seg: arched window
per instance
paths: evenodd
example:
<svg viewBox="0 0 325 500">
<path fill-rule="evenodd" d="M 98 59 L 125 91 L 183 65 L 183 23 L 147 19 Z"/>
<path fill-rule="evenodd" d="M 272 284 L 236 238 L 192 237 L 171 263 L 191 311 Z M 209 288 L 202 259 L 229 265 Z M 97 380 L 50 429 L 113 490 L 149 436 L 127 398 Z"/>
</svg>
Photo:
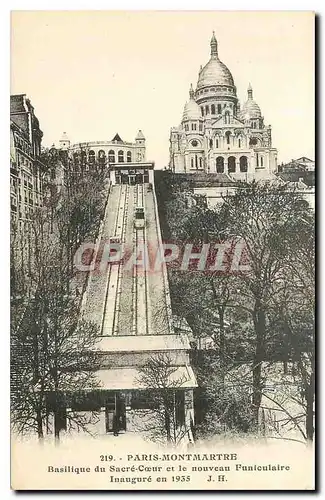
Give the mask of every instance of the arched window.
<svg viewBox="0 0 325 500">
<path fill-rule="evenodd" d="M 211 114 L 213 114 L 214 116 L 215 112 L 215 106 L 213 103 L 211 106 Z"/>
<path fill-rule="evenodd" d="M 87 162 L 87 156 L 86 151 L 82 150 L 80 155 L 81 159 L 81 162 L 82 166 L 85 166 Z"/>
<path fill-rule="evenodd" d="M 118 153 L 118 163 L 123 163 L 124 161 L 124 154 L 123 150 L 119 150 Z"/>
<path fill-rule="evenodd" d="M 230 156 L 228 159 L 228 173 L 234 173 L 236 170 L 236 158 L 234 156 Z"/>
<path fill-rule="evenodd" d="M 127 162 L 131 162 L 132 160 L 132 156 L 131 151 L 128 151 L 127 154 Z"/>
<path fill-rule="evenodd" d="M 206 104 L 205 109 L 206 115 L 209 114 L 209 106 L 207 105 Z"/>
<path fill-rule="evenodd" d="M 90 164 L 94 164 L 95 162 L 95 152 L 92 150 L 90 150 L 88 156 L 89 162 Z"/>
<path fill-rule="evenodd" d="M 216 138 L 216 148 L 219 148 L 219 140 L 220 139 Z"/>
<path fill-rule="evenodd" d="M 246 156 L 242 156 L 241 158 L 240 156 L 240 172 L 247 172 L 248 163 L 247 162 L 247 158 Z"/>
<path fill-rule="evenodd" d="M 98 160 L 100 165 L 105 165 L 106 161 L 106 156 L 105 151 L 101 150 L 98 153 Z"/>
<path fill-rule="evenodd" d="M 221 114 L 222 110 L 222 108 L 221 104 L 218 104 L 217 106 L 218 110 L 218 114 Z"/>
<path fill-rule="evenodd" d="M 202 169 L 202 157 L 200 157 L 199 160 L 200 169 Z"/>
<path fill-rule="evenodd" d="M 219 173 L 224 173 L 224 158 L 219 156 L 219 157 L 216 158 L 216 172 Z"/>
<path fill-rule="evenodd" d="M 74 161 L 75 165 L 78 165 L 80 161 L 79 155 L 77 152 L 73 154 Z M 23 163 L 24 158 L 22 157 L 21 156 L 22 161 L 22 165 Z"/>
<path fill-rule="evenodd" d="M 231 132 L 229 131 L 227 131 L 225 135 L 226 137 L 226 142 L 229 146 L 230 143 L 230 140 Z"/>
<path fill-rule="evenodd" d="M 191 158 L 191 169 L 194 169 L 194 160 L 195 159 Z"/>
<path fill-rule="evenodd" d="M 241 148 L 241 139 L 239 136 L 238 141 L 238 147 Z"/>
<path fill-rule="evenodd" d="M 260 159 L 260 164 L 262 168 L 263 166 L 263 156 L 261 156 Z"/>
<path fill-rule="evenodd" d="M 115 154 L 114 150 L 110 150 L 108 154 L 108 159 L 109 163 L 115 163 Z"/>
<path fill-rule="evenodd" d="M 260 155 L 256 154 L 256 166 L 259 167 L 259 156 Z"/>
<path fill-rule="evenodd" d="M 230 115 L 229 111 L 226 111 L 224 117 L 225 124 L 229 124 L 230 122 Z"/>
<path fill-rule="evenodd" d="M 195 168 L 198 169 L 198 158 L 196 154 L 195 157 Z"/>
<path fill-rule="evenodd" d="M 203 117 L 204 115 L 204 108 L 205 107 L 201 106 L 201 113 Z"/>
<path fill-rule="evenodd" d="M 213 148 L 213 141 L 211 138 L 209 141 L 209 147 L 212 148 Z"/>
</svg>

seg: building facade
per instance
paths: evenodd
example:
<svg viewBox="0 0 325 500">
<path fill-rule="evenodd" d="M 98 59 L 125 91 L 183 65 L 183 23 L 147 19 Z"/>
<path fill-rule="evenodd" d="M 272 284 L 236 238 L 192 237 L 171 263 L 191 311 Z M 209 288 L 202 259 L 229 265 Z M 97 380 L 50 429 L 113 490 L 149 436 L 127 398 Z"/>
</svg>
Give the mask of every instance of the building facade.
<svg viewBox="0 0 325 500">
<path fill-rule="evenodd" d="M 283 180 L 287 182 L 297 182 L 301 180 L 307 185 L 311 187 L 315 185 L 315 161 L 312 160 L 306 157 L 301 157 L 297 159 L 292 159 L 289 163 L 278 165 L 278 176 Z"/>
<path fill-rule="evenodd" d="M 131 163 L 143 163 L 146 159 L 146 143 L 144 135 L 140 129 L 137 134 L 134 142 L 127 142 L 121 139 L 120 135 L 117 133 L 111 141 L 94 141 L 71 144 L 65 132 L 59 142 L 59 150 L 69 150 L 69 155 L 73 161 L 73 169 L 76 174 L 80 174 L 85 170 L 90 170 L 96 165 L 104 167 L 116 164 Z"/>
<path fill-rule="evenodd" d="M 191 86 L 189 94 L 189 101 L 185 104 L 182 121 L 179 127 L 172 128 L 170 134 L 170 157 L 169 168 L 176 173 L 194 173 L 201 172 L 226 174 L 236 180 L 268 179 L 273 177 L 277 169 L 277 150 L 272 147 L 271 126 L 265 126 L 260 107 L 254 99 L 252 85 L 248 86 L 247 99 L 241 109 L 237 95 L 237 91 L 232 74 L 223 62 L 219 58 L 217 41 L 214 32 L 210 43 L 211 51 L 210 59 L 206 65 L 200 69 L 196 90 Z"/>
<path fill-rule="evenodd" d="M 12 95 L 10 99 L 10 184 L 11 206 L 11 214 L 13 219 L 21 224 L 25 221 L 29 220 L 33 211 L 37 207 L 42 206 L 43 200 L 43 188 L 44 166 L 41 161 L 41 144 L 43 133 L 40 128 L 39 123 L 30 100 L 23 94 L 18 95 Z"/>
</svg>

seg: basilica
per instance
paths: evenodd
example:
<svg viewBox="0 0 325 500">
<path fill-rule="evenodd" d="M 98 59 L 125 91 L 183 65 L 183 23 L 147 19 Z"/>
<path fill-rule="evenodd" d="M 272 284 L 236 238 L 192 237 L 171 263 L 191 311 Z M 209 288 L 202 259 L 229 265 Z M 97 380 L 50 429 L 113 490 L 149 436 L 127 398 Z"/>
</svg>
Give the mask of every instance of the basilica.
<svg viewBox="0 0 325 500">
<path fill-rule="evenodd" d="M 205 66 L 200 68 L 196 89 L 190 88 L 188 101 L 185 105 L 181 125 L 171 129 L 170 138 L 170 159 L 169 168 L 176 173 L 214 173 L 225 174 L 233 180 L 243 180 L 247 181 L 273 178 L 277 168 L 277 150 L 272 147 L 271 126 L 265 126 L 260 107 L 254 99 L 252 85 L 248 86 L 246 102 L 240 107 L 233 76 L 227 67 L 219 58 L 217 41 L 214 32 L 210 43 L 211 51 L 210 59 Z"/>
</svg>

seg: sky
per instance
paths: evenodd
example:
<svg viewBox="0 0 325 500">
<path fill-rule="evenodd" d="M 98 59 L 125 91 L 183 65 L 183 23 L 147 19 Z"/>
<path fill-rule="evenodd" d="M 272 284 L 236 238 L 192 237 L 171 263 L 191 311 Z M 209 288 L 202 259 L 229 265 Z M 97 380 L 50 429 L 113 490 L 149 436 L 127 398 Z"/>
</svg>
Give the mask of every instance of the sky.
<svg viewBox="0 0 325 500">
<path fill-rule="evenodd" d="M 147 161 L 155 161 L 157 169 L 168 165 L 170 128 L 180 124 L 190 85 L 196 86 L 200 64 L 205 65 L 210 56 L 210 39 L 214 30 L 217 39 L 219 56 L 232 73 L 241 104 L 246 99 L 248 83 L 252 84 L 255 99 L 260 106 L 266 125 L 271 124 L 273 144 L 278 150 L 278 163 L 304 156 L 314 159 L 315 122 L 314 79 L 314 18 L 312 12 L 212 11 L 189 11 L 14 11 L 11 20 L 11 94 L 25 93 L 30 98 L 44 134 L 43 143 L 46 147 L 58 142 L 64 130 L 72 142 L 111 140 L 117 131 L 123 140 L 133 141 L 139 128 L 144 132 L 147 143 Z"/>
</svg>

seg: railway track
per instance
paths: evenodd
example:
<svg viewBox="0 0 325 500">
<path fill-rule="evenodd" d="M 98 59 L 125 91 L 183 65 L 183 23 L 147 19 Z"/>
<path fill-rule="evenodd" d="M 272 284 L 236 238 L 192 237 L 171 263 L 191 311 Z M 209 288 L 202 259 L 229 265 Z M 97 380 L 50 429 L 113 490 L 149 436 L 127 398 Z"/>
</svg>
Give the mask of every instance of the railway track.
<svg viewBox="0 0 325 500">
<path fill-rule="evenodd" d="M 97 306 L 96 311 L 101 309 L 102 313 L 98 317 L 101 328 L 100 336 L 133 335 L 149 335 L 162 333 L 166 331 L 166 327 L 161 324 L 165 321 L 162 315 L 168 317 L 168 304 L 160 304 L 161 298 L 166 296 L 166 277 L 164 271 L 161 277 L 155 276 L 150 277 L 149 254 L 148 243 L 152 244 L 159 243 L 159 232 L 154 203 L 148 195 L 148 186 L 141 184 L 133 186 L 122 184 L 113 188 L 115 204 L 107 214 L 104 224 L 105 229 L 102 240 L 107 239 L 104 243 L 108 244 L 110 237 L 121 244 L 123 252 L 127 246 L 131 247 L 134 260 L 140 261 L 140 266 L 135 263 L 128 269 L 123 260 L 115 263 L 109 263 L 105 269 L 105 274 L 98 277 L 98 289 L 101 282 L 101 307 Z M 145 221 L 144 227 L 135 227 L 135 211 L 137 207 L 144 207 Z M 166 313 L 158 314 L 159 307 L 166 308 Z M 155 297 L 157 302 L 155 311 L 152 310 L 152 301 L 155 302 Z M 151 238 L 157 238 L 157 242 L 147 240 Z M 162 285 L 162 293 L 158 291 Z M 159 318 L 154 315 L 156 310 Z"/>
<path fill-rule="evenodd" d="M 144 193 L 145 185 L 140 184 L 135 187 L 136 191 L 136 206 L 140 206 L 144 208 L 145 218 L 145 224 L 143 228 L 133 228 L 134 234 L 134 238 L 133 238 L 135 246 L 134 250 L 136 255 L 139 255 L 139 252 L 142 251 L 142 260 L 145 266 L 133 266 L 134 290 L 134 315 L 135 317 L 133 322 L 135 334 L 138 335 L 148 335 L 150 322 L 149 320 L 150 312 L 150 305 L 148 293 L 148 255 L 146 221 L 146 216 L 145 197 Z"/>
<path fill-rule="evenodd" d="M 108 269 L 104 305 L 104 310 L 102 324 L 101 335 L 104 336 L 117 334 L 119 307 L 120 294 L 121 270 L 122 263 L 121 262 L 109 264 Z M 117 215 L 115 221 L 114 232 L 111 236 L 118 240 L 119 240 L 122 245 L 125 234 L 125 228 L 128 203 L 129 187 L 128 185 L 121 185 L 119 194 Z"/>
</svg>

